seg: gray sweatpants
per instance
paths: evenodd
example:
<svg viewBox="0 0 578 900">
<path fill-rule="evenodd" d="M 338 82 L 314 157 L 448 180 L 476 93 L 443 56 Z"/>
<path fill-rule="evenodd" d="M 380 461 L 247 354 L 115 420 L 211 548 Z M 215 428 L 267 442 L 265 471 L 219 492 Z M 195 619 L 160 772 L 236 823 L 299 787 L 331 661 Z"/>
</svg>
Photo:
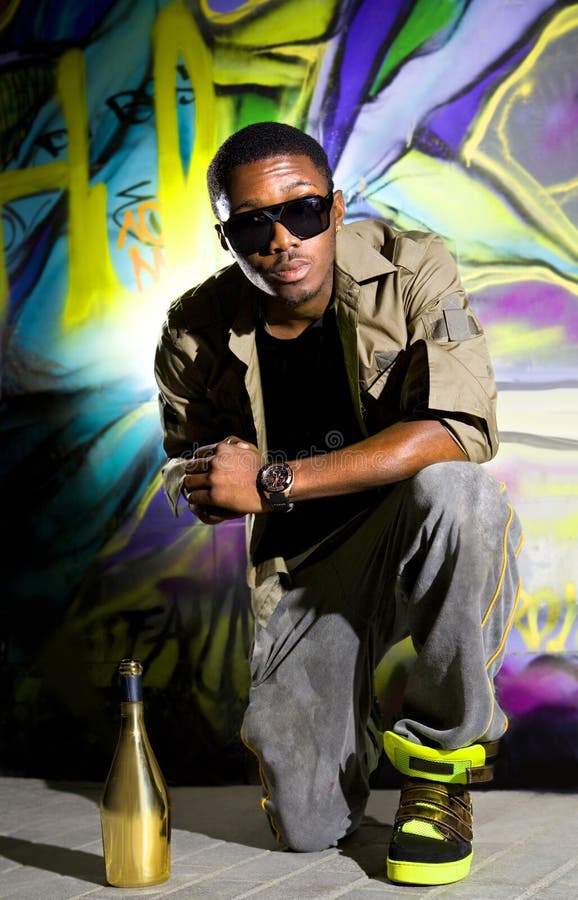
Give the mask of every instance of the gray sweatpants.
<svg viewBox="0 0 578 900">
<path fill-rule="evenodd" d="M 450 462 L 429 466 L 416 476 L 395 486 L 379 503 L 325 543 L 291 573 L 292 586 L 282 598 L 265 627 L 257 623 L 251 661 L 252 685 L 242 728 L 242 739 L 258 756 L 266 796 L 263 805 L 281 842 L 295 850 L 318 850 L 332 845 L 359 826 L 369 793 L 368 780 L 381 751 L 371 725 L 374 669 L 390 646 L 410 634 L 417 654 L 405 691 L 403 715 L 393 729 L 411 741 L 451 749 L 500 738 L 508 723 L 494 696 L 493 681 L 501 663 L 519 589 L 516 556 L 521 544 L 521 528 L 503 487 L 475 463 Z"/>
</svg>

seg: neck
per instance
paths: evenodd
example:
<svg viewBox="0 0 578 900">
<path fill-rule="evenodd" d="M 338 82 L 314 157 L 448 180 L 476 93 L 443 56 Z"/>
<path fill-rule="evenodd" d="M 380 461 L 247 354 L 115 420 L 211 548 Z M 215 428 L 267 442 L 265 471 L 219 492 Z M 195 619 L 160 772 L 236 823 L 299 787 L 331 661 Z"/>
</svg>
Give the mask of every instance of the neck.
<svg viewBox="0 0 578 900">
<path fill-rule="evenodd" d="M 265 329 L 271 336 L 282 339 L 295 338 L 309 327 L 312 323 L 321 318 L 329 304 L 332 294 L 325 298 L 316 298 L 294 307 L 289 306 L 269 296 L 263 298 L 261 309 Z"/>
</svg>

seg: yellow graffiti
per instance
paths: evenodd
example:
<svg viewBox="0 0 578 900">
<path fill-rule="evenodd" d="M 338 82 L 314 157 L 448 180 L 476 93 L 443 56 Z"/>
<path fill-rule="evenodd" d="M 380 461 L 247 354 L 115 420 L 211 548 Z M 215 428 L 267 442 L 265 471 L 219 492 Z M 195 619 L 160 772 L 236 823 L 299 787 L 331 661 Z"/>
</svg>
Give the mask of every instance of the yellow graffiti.
<svg viewBox="0 0 578 900">
<path fill-rule="evenodd" d="M 511 284 L 519 285 L 521 281 L 528 283 L 536 282 L 559 286 L 578 297 L 578 282 L 572 280 L 543 265 L 537 265 L 529 263 L 524 263 L 522 274 L 519 267 L 511 264 L 501 266 L 499 262 L 490 267 L 482 266 L 477 269 L 472 267 L 463 273 L 462 282 L 469 292 L 480 291 L 497 285 L 504 286 Z"/>
<path fill-rule="evenodd" d="M 537 538 L 547 535 L 550 540 L 561 541 L 575 541 L 578 537 L 578 514 L 571 512 L 567 514 L 553 506 L 550 510 L 542 509 L 531 517 L 528 513 L 524 517 L 524 528 L 528 537 Z"/>
<path fill-rule="evenodd" d="M 282 46 L 286 47 L 292 44 L 299 45 L 299 52 L 306 50 L 308 42 L 316 42 L 327 33 L 335 16 L 335 0 L 318 0 L 314 4 L 309 0 L 293 0 L 289 3 L 272 3 L 268 0 L 249 0 L 234 10 L 225 13 L 212 10 L 207 0 L 201 0 L 201 12 L 214 31 L 216 39 L 222 31 L 229 41 L 233 25 L 236 46 L 261 47 L 270 48 L 272 34 L 282 35 Z"/>
<path fill-rule="evenodd" d="M 566 498 L 574 496 L 578 496 L 578 483 L 567 482 L 555 483 L 525 479 L 524 482 L 524 496 L 527 498 L 536 498 L 541 499 L 542 497 L 551 498 L 559 497 Z"/>
<path fill-rule="evenodd" d="M 195 23 L 183 2 L 175 2 L 164 8 L 158 16 L 153 29 L 154 60 L 155 108 L 158 138 L 159 198 L 163 212 L 163 234 L 169 268 L 188 265 L 193 255 L 202 265 L 212 268 L 214 253 L 214 237 L 207 223 L 212 217 L 205 181 L 207 167 L 217 147 L 215 94 L 213 84 L 211 56 Z M 183 63 L 189 75 L 195 99 L 195 134 L 194 145 L 187 171 L 183 170 L 179 139 L 179 126 L 175 85 L 175 70 L 178 63 Z"/>
<path fill-rule="evenodd" d="M 496 90 L 483 109 L 473 128 L 471 136 L 464 145 L 463 154 L 466 165 L 474 165 L 508 187 L 525 206 L 527 220 L 542 223 L 542 240 L 545 246 L 553 246 L 572 257 L 578 240 L 578 230 L 550 196 L 547 189 L 542 187 L 523 166 L 519 164 L 512 154 L 508 137 L 508 125 L 513 112 L 518 104 L 527 104 L 539 79 L 537 75 L 539 63 L 545 60 L 548 51 L 556 52 L 555 43 L 578 29 L 578 5 L 560 12 L 546 28 L 534 47 L 514 72 Z"/>
<path fill-rule="evenodd" d="M 496 322 L 486 327 L 486 334 L 493 356 L 497 358 L 506 354 L 510 358 L 527 358 L 527 354 L 556 348 L 564 345 L 564 328 L 560 326 L 551 326 L 538 329 L 522 323 Z"/>
<path fill-rule="evenodd" d="M 520 595 L 521 601 L 515 624 L 516 629 L 530 651 L 543 651 L 551 653 L 563 652 L 570 649 L 568 641 L 578 614 L 576 599 L 576 585 L 569 581 L 565 586 L 563 598 L 550 588 L 543 588 L 530 595 L 523 588 Z"/>
<path fill-rule="evenodd" d="M 562 182 L 549 185 L 548 190 L 551 195 L 561 194 L 569 194 L 578 191 L 578 178 L 573 178 L 565 182 Z"/>
<path fill-rule="evenodd" d="M 63 55 L 58 69 L 57 92 L 61 102 L 68 136 L 69 250 L 69 283 L 63 318 L 64 330 L 69 330 L 94 315 L 102 315 L 109 303 L 116 302 L 123 289 L 115 272 L 110 254 L 106 217 L 107 188 L 104 183 L 89 185 L 89 155 L 87 101 L 85 60 L 81 51 L 75 50 Z"/>
<path fill-rule="evenodd" d="M 100 183 L 90 188 L 88 164 L 88 139 L 85 66 L 82 51 L 74 50 L 65 54 L 59 62 L 57 78 L 57 92 L 61 102 L 68 139 L 68 162 L 59 161 L 27 169 L 7 172 L 0 176 L 0 205 L 18 198 L 51 190 L 67 190 L 69 201 L 68 236 L 69 254 L 69 280 L 63 315 L 63 325 L 66 330 L 87 319 L 90 315 L 102 313 L 106 304 L 124 292 L 114 271 L 110 256 L 106 223 L 106 186 Z M 4 311 L 9 291 L 3 248 L 0 260 L 0 305 Z"/>
<path fill-rule="evenodd" d="M 372 204 L 382 218 L 391 219 L 393 206 L 399 227 L 408 229 L 419 228 L 419 203 L 412 211 L 402 206 L 412 194 L 412 185 L 420 185 L 420 195 L 429 197 L 428 227 L 441 234 L 451 234 L 455 223 L 461 223 L 455 239 L 459 247 L 459 258 L 462 281 L 467 290 L 474 291 L 497 285 L 518 284 L 522 281 L 536 281 L 559 286 L 578 296 L 578 278 L 575 266 L 575 247 L 561 245 L 548 231 L 540 235 L 540 243 L 552 256 L 563 262 L 565 271 L 563 275 L 547 264 L 524 260 L 523 265 L 497 260 L 494 244 L 524 248 L 537 242 L 531 215 L 520 217 L 481 179 L 473 178 L 462 168 L 453 167 L 418 150 L 412 149 L 388 168 L 386 202 L 380 199 L 379 191 L 372 195 Z M 544 190 L 537 184 L 533 191 L 537 195 Z M 508 176 L 504 170 L 502 183 L 508 184 Z M 468 217 L 463 216 L 463 209 L 468 209 Z"/>
</svg>

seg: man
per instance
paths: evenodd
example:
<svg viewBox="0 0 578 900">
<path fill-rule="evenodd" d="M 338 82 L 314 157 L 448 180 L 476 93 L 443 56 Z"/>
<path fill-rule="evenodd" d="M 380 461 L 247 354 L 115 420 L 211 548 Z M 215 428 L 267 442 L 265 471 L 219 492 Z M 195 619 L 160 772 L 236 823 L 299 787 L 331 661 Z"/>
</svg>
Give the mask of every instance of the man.
<svg viewBox="0 0 578 900">
<path fill-rule="evenodd" d="M 312 851 L 333 845 L 360 825 L 369 791 L 368 780 L 383 747 L 394 766 L 406 776 L 387 858 L 388 877 L 400 883 L 439 884 L 465 877 L 472 861 L 471 803 L 465 784 L 490 779 L 498 741 L 508 725 L 492 691 L 515 610 L 518 582 L 515 558 L 521 542 L 520 527 L 503 488 L 478 465 L 496 453 L 495 386 L 481 325 L 469 307 L 453 261 L 439 237 L 421 232 L 401 233 L 376 220 L 343 225 L 345 207 L 320 144 L 296 129 L 273 122 L 244 127 L 225 142 L 209 166 L 208 183 L 220 241 L 235 262 L 172 303 L 158 348 L 156 366 L 166 450 L 165 487 L 175 510 L 182 490 L 192 512 L 208 525 L 247 514 L 249 531 L 249 574 L 255 623 L 250 697 L 241 736 L 259 758 L 265 794 L 262 805 L 280 842 L 293 850 Z M 381 737 L 372 720 L 374 670 L 387 649 L 409 633 L 417 653 L 407 684 L 402 715 Z"/>
</svg>

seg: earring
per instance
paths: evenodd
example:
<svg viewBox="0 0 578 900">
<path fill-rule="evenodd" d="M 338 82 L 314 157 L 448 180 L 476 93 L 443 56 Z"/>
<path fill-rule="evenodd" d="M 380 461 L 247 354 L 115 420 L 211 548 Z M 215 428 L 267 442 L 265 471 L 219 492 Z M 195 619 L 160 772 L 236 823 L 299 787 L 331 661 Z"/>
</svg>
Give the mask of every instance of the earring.
<svg viewBox="0 0 578 900">
<path fill-rule="evenodd" d="M 339 233 L 341 230 L 342 225 L 338 224 L 335 229 L 336 233 Z"/>
</svg>

